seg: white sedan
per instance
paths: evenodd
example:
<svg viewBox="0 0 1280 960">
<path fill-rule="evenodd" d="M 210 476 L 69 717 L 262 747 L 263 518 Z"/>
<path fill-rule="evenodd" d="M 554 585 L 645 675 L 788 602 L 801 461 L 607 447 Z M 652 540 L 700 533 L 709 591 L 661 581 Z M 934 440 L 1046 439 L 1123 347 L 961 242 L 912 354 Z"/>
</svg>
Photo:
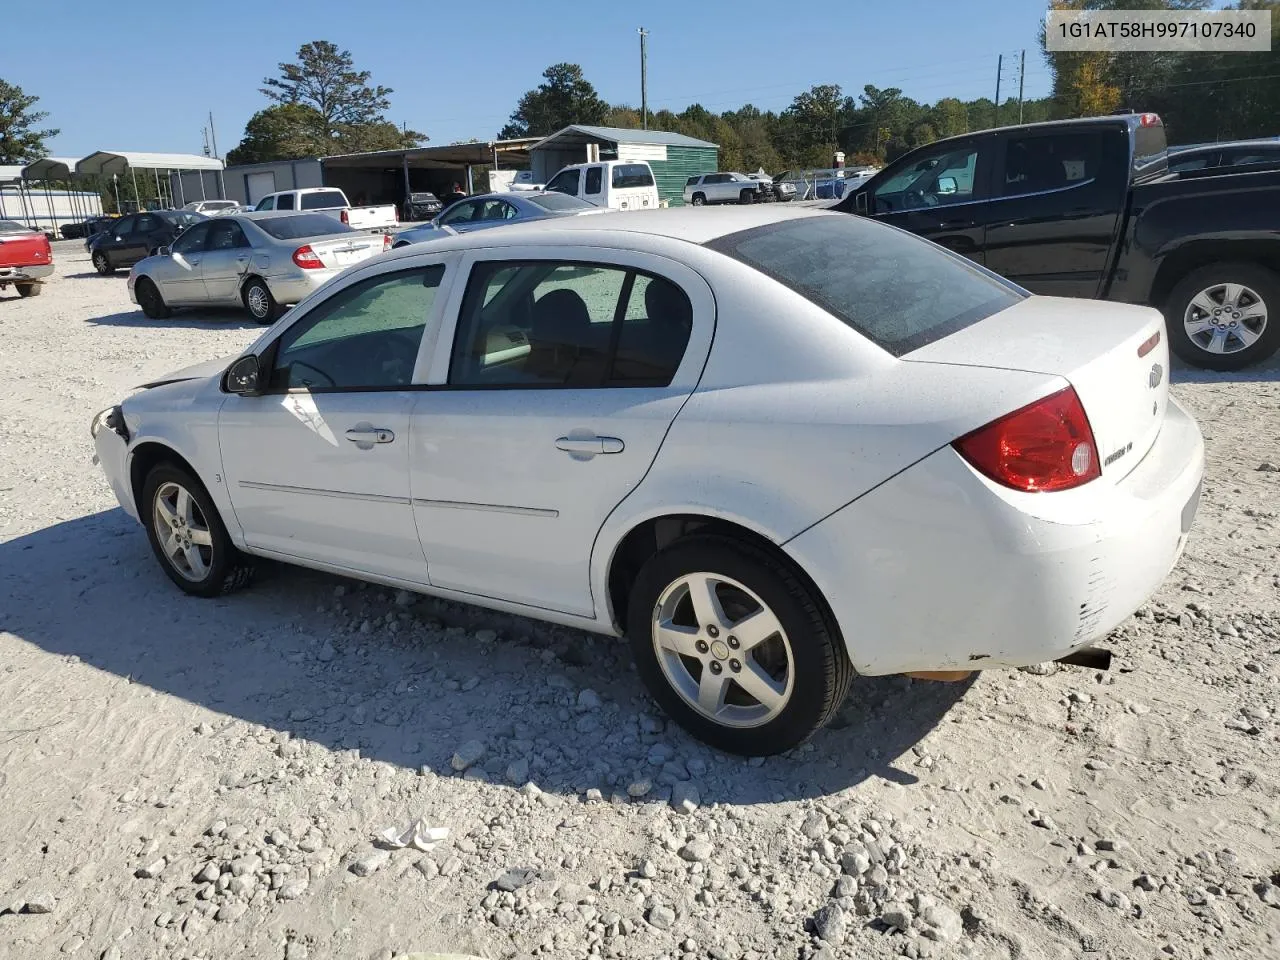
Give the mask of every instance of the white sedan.
<svg viewBox="0 0 1280 960">
<path fill-rule="evenodd" d="M 833 716 L 855 674 L 959 672 L 1056 660 L 1102 665 L 1106 654 L 1088 645 L 1128 617 L 1156 589 L 1180 555 L 1197 506 L 1204 459 L 1198 424 L 1169 396 L 1163 317 L 1147 307 L 1036 297 L 925 240 L 864 219 L 775 205 L 714 211 L 674 210 L 574 218 L 417 244 L 357 265 L 299 304 L 237 359 L 174 373 L 93 418 L 98 457 L 121 506 L 144 525 L 162 569 L 185 592 L 212 597 L 247 583 L 255 556 L 271 558 L 631 639 L 640 675 L 664 709 L 697 736 L 724 750 L 763 755 L 796 746 Z"/>
</svg>

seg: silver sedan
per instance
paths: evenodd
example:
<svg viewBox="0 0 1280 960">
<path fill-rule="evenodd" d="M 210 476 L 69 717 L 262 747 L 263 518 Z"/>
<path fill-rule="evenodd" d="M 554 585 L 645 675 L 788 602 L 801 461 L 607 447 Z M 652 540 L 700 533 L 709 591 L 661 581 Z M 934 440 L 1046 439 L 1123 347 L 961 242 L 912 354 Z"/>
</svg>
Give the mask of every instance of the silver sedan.
<svg viewBox="0 0 1280 960">
<path fill-rule="evenodd" d="M 347 267 L 391 248 L 390 237 L 358 232 L 323 213 L 287 213 L 265 212 L 221 216 L 193 225 L 159 254 L 137 262 L 127 279 L 130 297 L 150 319 L 169 317 L 171 308 L 185 306 L 242 305 L 258 322 L 270 323 L 280 314 L 282 305 L 296 303 Z"/>
<path fill-rule="evenodd" d="M 421 226 L 403 231 L 396 236 L 393 245 L 397 248 L 451 234 L 551 218 L 604 212 L 601 208 L 578 198 L 554 192 L 523 191 L 485 194 L 457 201 L 432 220 Z"/>
</svg>

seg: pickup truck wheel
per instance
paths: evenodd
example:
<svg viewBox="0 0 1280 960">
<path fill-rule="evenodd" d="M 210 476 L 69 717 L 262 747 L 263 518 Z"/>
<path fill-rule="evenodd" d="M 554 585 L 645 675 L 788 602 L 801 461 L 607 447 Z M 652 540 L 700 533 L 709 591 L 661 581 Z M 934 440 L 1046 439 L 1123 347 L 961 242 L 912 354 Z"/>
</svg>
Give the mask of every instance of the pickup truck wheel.
<svg viewBox="0 0 1280 960">
<path fill-rule="evenodd" d="M 253 318 L 260 323 L 267 324 L 274 322 L 279 313 L 279 306 L 275 300 L 265 282 L 258 278 L 254 278 L 245 285 L 242 295 L 245 308 Z"/>
<path fill-rule="evenodd" d="M 812 593 L 779 558 L 753 546 L 725 537 L 701 536 L 682 539 L 651 557 L 639 572 L 629 597 L 627 626 L 638 672 L 654 699 L 690 733 L 718 749 L 744 755 L 770 755 L 796 747 L 829 721 L 845 697 L 854 672 L 838 635 Z"/>
<path fill-rule="evenodd" d="M 1266 359 L 1280 347 L 1280 275 L 1256 264 L 1227 262 L 1207 265 L 1193 271 L 1175 286 L 1164 309 L 1171 348 L 1180 358 L 1197 367 L 1221 371 L 1238 370 Z"/>
<path fill-rule="evenodd" d="M 228 593 L 247 584 L 252 577 L 253 565 L 233 545 L 217 510 L 203 485 L 187 471 L 171 463 L 160 463 L 147 476 L 139 506 L 150 544 L 165 573 L 183 591 L 193 595 L 208 598 Z"/>
<path fill-rule="evenodd" d="M 151 319 L 165 319 L 171 316 L 171 311 L 155 284 L 147 277 L 138 278 L 135 288 L 135 294 L 144 315 Z"/>
<path fill-rule="evenodd" d="M 21 284 L 15 284 L 15 288 L 20 297 L 25 298 L 39 296 L 43 288 L 43 284 L 37 283 L 23 283 Z"/>
<path fill-rule="evenodd" d="M 105 253 L 101 251 L 93 253 L 92 259 L 92 263 L 98 274 L 105 276 L 110 275 L 114 273 L 114 269 Z"/>
<path fill-rule="evenodd" d="M 701 206 L 706 204 L 706 198 L 704 194 L 700 193 L 695 193 L 691 199 L 692 206 Z"/>
</svg>

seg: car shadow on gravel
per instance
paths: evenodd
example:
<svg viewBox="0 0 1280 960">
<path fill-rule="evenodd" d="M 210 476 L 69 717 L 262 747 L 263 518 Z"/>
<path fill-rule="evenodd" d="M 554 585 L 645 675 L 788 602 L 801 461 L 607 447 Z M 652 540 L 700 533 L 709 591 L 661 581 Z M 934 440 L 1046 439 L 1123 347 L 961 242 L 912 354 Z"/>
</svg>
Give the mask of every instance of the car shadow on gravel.
<svg viewBox="0 0 1280 960">
<path fill-rule="evenodd" d="M 1280 382 L 1280 351 L 1260 364 L 1236 371 L 1225 371 L 1221 372 L 1194 367 L 1177 358 L 1172 358 L 1170 378 L 1172 384 L 1190 383 L 1205 384 L 1219 383 L 1228 384 L 1235 382 Z"/>
<path fill-rule="evenodd" d="M 213 330 L 265 328 L 262 324 L 246 316 L 243 310 L 233 308 L 221 309 L 202 308 L 197 310 L 176 309 L 170 317 L 159 320 L 147 318 L 140 309 L 87 319 L 85 322 L 91 325 L 136 328 L 175 327 Z"/>
<path fill-rule="evenodd" d="M 456 748 L 473 739 L 485 743 L 486 753 L 473 769 L 504 790 L 531 778 L 545 791 L 578 796 L 593 786 L 609 796 L 648 778 L 653 784 L 648 799 L 662 799 L 676 780 L 692 778 L 703 802 L 763 803 L 836 794 L 875 776 L 910 786 L 911 748 L 946 717 L 970 685 L 859 677 L 838 717 L 806 745 L 784 756 L 751 761 L 715 753 L 663 719 L 641 690 L 626 643 L 459 604 L 446 603 L 281 565 L 265 564 L 251 589 L 213 601 L 186 597 L 162 575 L 139 527 L 117 509 L 72 519 L 0 544 L 0 629 L 53 654 L 65 656 L 230 717 L 408 769 L 426 766 L 446 774 Z M 173 735 L 196 737 L 194 728 Z"/>
</svg>

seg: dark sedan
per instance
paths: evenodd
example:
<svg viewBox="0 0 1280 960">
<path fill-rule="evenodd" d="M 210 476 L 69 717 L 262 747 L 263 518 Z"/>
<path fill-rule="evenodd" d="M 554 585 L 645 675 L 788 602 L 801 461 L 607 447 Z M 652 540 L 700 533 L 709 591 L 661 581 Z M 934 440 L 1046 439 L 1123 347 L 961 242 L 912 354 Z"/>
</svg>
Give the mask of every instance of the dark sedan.
<svg viewBox="0 0 1280 960">
<path fill-rule="evenodd" d="M 128 267 L 156 253 L 162 247 L 167 246 L 188 227 L 207 218 L 200 214 L 187 211 L 162 210 L 137 213 L 120 218 L 109 228 L 100 232 L 90 239 L 88 246 L 94 268 L 100 275 L 109 275 L 119 268 Z"/>
<path fill-rule="evenodd" d="M 414 192 L 406 199 L 401 219 L 406 222 L 431 220 L 441 213 L 442 207 L 440 199 L 433 192 Z"/>
</svg>

